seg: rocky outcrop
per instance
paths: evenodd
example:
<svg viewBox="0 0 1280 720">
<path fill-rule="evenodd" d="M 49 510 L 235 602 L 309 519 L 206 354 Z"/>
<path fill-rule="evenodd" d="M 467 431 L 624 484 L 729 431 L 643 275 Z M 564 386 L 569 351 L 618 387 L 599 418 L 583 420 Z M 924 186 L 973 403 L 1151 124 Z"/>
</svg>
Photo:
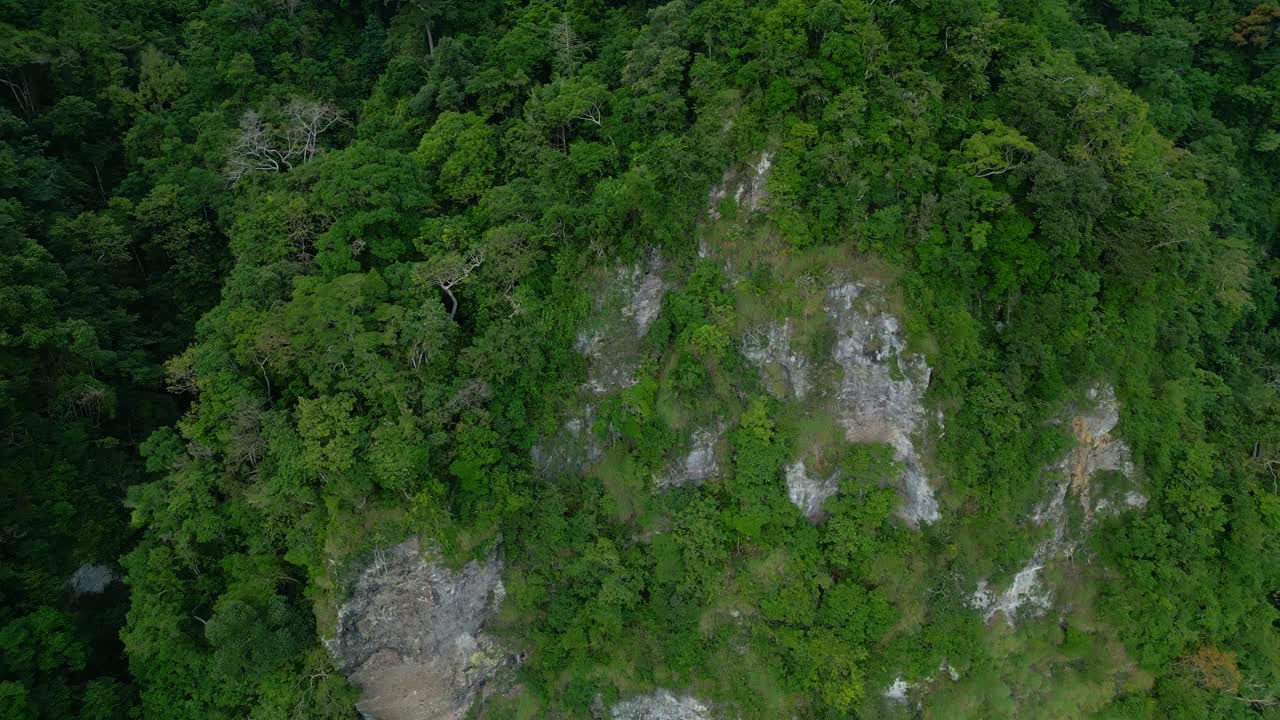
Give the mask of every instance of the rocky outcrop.
<svg viewBox="0 0 1280 720">
<path fill-rule="evenodd" d="M 780 323 L 773 323 L 746 333 L 739 347 L 741 354 L 767 374 L 772 367 L 780 370 L 787 394 L 797 399 L 803 399 L 808 393 L 812 384 L 811 360 L 792 349 L 793 330 L 791 320 L 787 319 Z"/>
<path fill-rule="evenodd" d="M 882 696 L 892 702 L 907 704 L 909 700 L 908 693 L 915 684 L 907 682 L 903 677 L 898 676 L 891 685 L 882 692 Z"/>
<path fill-rule="evenodd" d="M 587 377 L 573 412 L 558 432 L 544 438 L 531 449 L 531 458 L 539 471 L 545 474 L 580 471 L 600 460 L 605 449 L 591 431 L 596 418 L 596 409 L 600 398 L 634 385 L 642 353 L 641 344 L 649 328 L 660 313 L 667 285 L 662 276 L 665 264 L 657 249 L 649 249 L 638 262 L 598 274 L 592 293 L 593 312 L 577 335 L 575 350 L 588 359 Z"/>
<path fill-rule="evenodd" d="M 356 708 L 367 718 L 378 720 L 460 720 L 502 668 L 518 660 L 483 629 L 497 613 L 505 594 L 496 557 L 484 562 L 473 561 L 454 573 L 416 539 L 376 552 L 372 562 L 359 576 L 346 604 L 340 609 L 335 637 L 327 644 L 337 664 L 362 694 Z"/>
<path fill-rule="evenodd" d="M 922 679 L 918 682 L 908 682 L 902 675 L 898 675 L 892 683 L 881 692 L 881 696 L 889 702 L 904 705 L 909 705 L 913 694 L 918 696 L 923 691 L 927 691 L 929 687 L 941 681 L 944 676 L 952 682 L 958 681 L 962 675 L 945 660 L 939 666 L 937 672 Z"/>
<path fill-rule="evenodd" d="M 634 384 L 641 342 L 661 310 L 666 284 L 661 275 L 664 265 L 660 252 L 650 248 L 640 262 L 619 268 L 603 281 L 594 294 L 594 316 L 579 333 L 575 349 L 589 359 L 588 377 L 584 389 L 594 395 L 602 395 Z"/>
<path fill-rule="evenodd" d="M 802 460 L 786 466 L 784 470 L 789 499 L 812 521 L 820 520 L 823 516 L 823 504 L 839 491 L 839 479 L 837 473 L 825 478 L 810 474 Z"/>
<path fill-rule="evenodd" d="M 695 431 L 691 437 L 689 451 L 663 476 L 657 482 L 659 488 L 690 485 L 699 485 L 719 474 L 720 468 L 716 450 L 723 438 L 725 429 L 722 424 L 711 428 Z"/>
<path fill-rule="evenodd" d="M 1073 408 L 1063 420 L 1071 428 L 1075 443 L 1065 457 L 1045 469 L 1045 476 L 1052 479 L 1052 492 L 1048 499 L 1035 509 L 1031 519 L 1034 524 L 1050 529 L 1050 535 L 1038 544 L 1031 559 L 1015 576 L 1008 588 L 998 593 L 983 579 L 971 599 L 971 604 L 989 620 L 1000 612 L 1011 626 L 1018 617 L 1040 615 L 1052 605 L 1052 592 L 1041 576 L 1046 564 L 1059 557 L 1071 558 L 1098 513 L 1119 512 L 1123 507 L 1140 509 L 1146 505 L 1146 498 L 1135 490 L 1126 490 L 1118 499 L 1099 494 L 1092 482 L 1098 472 L 1113 471 L 1131 478 L 1134 471 L 1129 448 L 1124 442 L 1110 434 L 1119 420 L 1119 407 L 1113 388 L 1108 385 L 1098 385 L 1088 391 L 1085 406 Z M 1068 520 L 1068 498 L 1075 498 L 1081 510 L 1082 525 L 1074 534 Z"/>
<path fill-rule="evenodd" d="M 924 400 L 932 371 L 922 355 L 908 351 L 898 318 L 886 308 L 881 289 L 855 283 L 843 283 L 827 288 L 825 308 L 835 325 L 837 340 L 833 356 L 842 372 L 836 391 L 836 414 L 850 442 L 883 442 L 893 447 L 896 459 L 904 466 L 897 486 L 903 502 L 899 510 L 900 517 L 912 526 L 936 521 L 940 514 L 916 445 L 917 433 L 923 428 L 925 416 Z"/>
<path fill-rule="evenodd" d="M 582 407 L 579 413 L 564 422 L 558 432 L 544 439 L 531 449 L 531 458 L 536 469 L 545 475 L 557 472 L 578 471 L 598 462 L 604 455 L 604 447 L 591 428 L 595 421 L 595 404 L 587 401 Z"/>
<path fill-rule="evenodd" d="M 650 695 L 636 697 L 617 703 L 611 710 L 610 717 L 614 720 L 709 720 L 712 716 L 710 708 L 705 704 L 695 698 L 688 696 L 677 696 L 666 690 L 661 689 Z"/>
<path fill-rule="evenodd" d="M 720 220 L 720 205 L 729 197 L 733 197 L 737 206 L 740 211 L 754 212 L 766 206 L 768 201 L 767 182 L 772 166 L 773 153 L 767 150 L 762 152 L 755 162 L 743 168 L 731 169 L 725 172 L 720 183 L 714 186 L 709 194 L 708 217 L 712 220 Z"/>
<path fill-rule="evenodd" d="M 641 338 L 646 334 L 650 326 L 660 313 L 666 286 L 661 275 L 662 265 L 661 257 L 656 250 L 650 250 L 646 255 L 645 262 L 623 270 L 619 274 L 619 280 L 627 290 L 624 303 L 621 311 L 623 316 L 633 321 L 635 325 L 636 337 Z"/>
<path fill-rule="evenodd" d="M 825 288 L 824 309 L 836 340 L 828 363 L 819 368 L 815 362 L 794 349 L 795 329 L 790 319 L 748 332 L 739 346 L 743 356 L 758 367 L 764 381 L 778 395 L 798 400 L 816 399 L 827 402 L 850 443 L 878 442 L 890 445 L 903 469 L 895 484 L 902 500 L 898 515 L 913 528 L 939 519 L 938 505 L 924 468 L 924 460 L 917 445 L 926 425 L 925 397 L 932 372 L 923 355 L 909 351 L 898 318 L 889 310 L 883 286 L 842 281 Z M 809 478 L 800 466 L 793 465 L 786 470 L 790 498 L 812 519 L 817 517 L 822 503 L 839 488 L 835 478 Z M 785 392 L 779 392 L 778 376 L 784 381 Z"/>
</svg>

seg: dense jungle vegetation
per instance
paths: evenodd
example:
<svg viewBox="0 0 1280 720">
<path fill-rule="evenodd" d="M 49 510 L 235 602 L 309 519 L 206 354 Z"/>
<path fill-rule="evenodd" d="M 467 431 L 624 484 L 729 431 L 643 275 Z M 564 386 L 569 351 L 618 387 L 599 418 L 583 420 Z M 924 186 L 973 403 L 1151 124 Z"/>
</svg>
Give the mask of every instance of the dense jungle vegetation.
<svg viewBox="0 0 1280 720">
<path fill-rule="evenodd" d="M 502 633 L 525 652 L 517 688 L 475 711 L 493 718 L 590 717 L 593 702 L 660 687 L 690 688 L 738 717 L 1280 718 L 1280 10 L 1255 0 L 533 0 L 0 0 L 0 719 L 354 718 L 355 693 L 323 647 L 352 566 L 370 548 L 421 532 L 458 562 L 502 548 L 508 589 Z M 934 462 L 943 519 L 917 531 L 893 518 L 894 492 L 878 487 L 894 463 L 874 446 L 851 446 L 841 460 L 849 483 L 815 526 L 787 502 L 781 475 L 800 426 L 767 392 L 726 393 L 725 378 L 748 376 L 730 325 L 743 296 L 782 306 L 798 292 L 789 279 L 756 272 L 736 282 L 697 254 L 698 237 L 738 232 L 790 258 L 837 251 L 878 258 L 902 290 L 904 318 L 934 367 L 928 398 L 947 418 Z M 1025 519 L 1044 493 L 1038 472 L 1067 442 L 1045 425 L 1065 400 L 1102 378 L 1115 386 L 1147 505 L 1096 525 L 1056 612 L 1011 628 L 966 604 L 978 578 L 1010 579 L 1039 537 Z M 593 269 L 638 258 L 651 247 L 691 272 L 648 332 L 641 380 L 603 407 L 613 476 L 536 473 L 529 450 L 556 429 L 587 368 L 575 345 Z M 644 486 L 678 441 L 659 400 L 671 395 L 730 422 L 731 465 L 724 481 L 656 494 Z M 708 193 L 722 172 L 772 150 L 768 212 L 707 221 Z M 881 691 L 900 675 L 919 683 L 946 664 L 964 680 L 939 683 L 920 709 L 882 702 Z M 89 563 L 109 564 L 123 579 L 100 594 L 72 593 L 67 578 Z M 729 625 L 714 619 L 732 602 L 750 621 Z"/>
</svg>

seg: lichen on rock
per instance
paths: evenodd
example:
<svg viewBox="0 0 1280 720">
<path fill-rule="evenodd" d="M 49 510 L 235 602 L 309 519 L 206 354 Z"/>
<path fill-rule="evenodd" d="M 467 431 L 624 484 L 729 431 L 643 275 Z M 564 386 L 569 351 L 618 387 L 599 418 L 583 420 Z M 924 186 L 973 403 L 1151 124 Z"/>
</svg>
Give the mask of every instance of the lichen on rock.
<svg viewBox="0 0 1280 720">
<path fill-rule="evenodd" d="M 464 717 L 502 667 L 516 663 L 518 659 L 484 629 L 495 616 L 505 596 L 496 556 L 484 562 L 472 561 L 455 573 L 430 550 L 423 549 L 419 540 L 415 539 L 375 552 L 373 560 L 358 577 L 348 600 L 339 611 L 335 637 L 327 644 L 337 664 L 362 694 L 356 708 L 367 718 L 378 720 L 457 720 Z"/>
</svg>

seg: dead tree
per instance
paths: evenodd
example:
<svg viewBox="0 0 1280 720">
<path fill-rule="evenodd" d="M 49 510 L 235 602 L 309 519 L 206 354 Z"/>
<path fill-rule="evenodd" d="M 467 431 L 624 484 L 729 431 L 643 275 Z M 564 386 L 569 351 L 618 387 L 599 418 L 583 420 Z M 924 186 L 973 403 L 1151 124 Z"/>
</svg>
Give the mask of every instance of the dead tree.
<svg viewBox="0 0 1280 720">
<path fill-rule="evenodd" d="M 575 73 L 589 47 L 588 43 L 581 41 L 569 22 L 567 14 L 551 29 L 550 40 L 554 55 L 554 69 L 559 77 L 572 77 Z"/>
<path fill-rule="evenodd" d="M 286 120 L 286 137 L 289 147 L 299 155 L 299 162 L 306 162 L 313 158 L 317 150 L 317 143 L 319 136 L 343 120 L 343 115 L 340 109 L 329 103 L 293 98 L 285 108 L 284 113 Z"/>
<path fill-rule="evenodd" d="M 287 12 L 288 17 L 293 18 L 304 5 L 304 0 L 274 0 L 275 6 Z"/>
<path fill-rule="evenodd" d="M 277 126 L 267 122 L 260 112 L 250 109 L 242 116 L 238 133 L 228 149 L 225 175 L 229 184 L 234 184 L 246 175 L 258 172 L 285 172 L 313 158 L 317 151 L 319 136 L 343 120 L 343 112 L 331 103 L 295 98 L 288 103 L 280 114 L 281 124 Z"/>
<path fill-rule="evenodd" d="M 35 117 L 35 104 L 32 98 L 31 88 L 26 75 L 19 70 L 17 80 L 12 80 L 7 77 L 0 77 L 0 83 L 9 88 L 20 109 L 26 117 Z"/>
<path fill-rule="evenodd" d="M 228 150 L 225 174 L 229 183 L 233 184 L 246 175 L 256 172 L 281 172 L 292 168 L 291 159 L 287 153 L 278 148 L 272 131 L 256 110 L 248 110 L 241 118 L 239 133 Z"/>
</svg>

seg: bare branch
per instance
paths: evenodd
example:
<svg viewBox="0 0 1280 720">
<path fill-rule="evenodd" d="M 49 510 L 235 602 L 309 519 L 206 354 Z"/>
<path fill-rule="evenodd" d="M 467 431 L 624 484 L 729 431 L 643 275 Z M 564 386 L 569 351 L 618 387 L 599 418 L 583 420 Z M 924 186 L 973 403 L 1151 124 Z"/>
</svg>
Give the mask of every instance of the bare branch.
<svg viewBox="0 0 1280 720">
<path fill-rule="evenodd" d="M 281 115 L 283 126 L 278 128 L 266 122 L 257 110 L 247 110 L 241 119 L 239 132 L 227 152 L 227 165 L 224 172 L 229 184 L 234 184 L 246 175 L 256 172 L 286 172 L 298 164 L 309 161 L 318 152 L 318 137 L 344 119 L 343 112 L 331 103 L 294 98 L 285 107 Z"/>
</svg>

